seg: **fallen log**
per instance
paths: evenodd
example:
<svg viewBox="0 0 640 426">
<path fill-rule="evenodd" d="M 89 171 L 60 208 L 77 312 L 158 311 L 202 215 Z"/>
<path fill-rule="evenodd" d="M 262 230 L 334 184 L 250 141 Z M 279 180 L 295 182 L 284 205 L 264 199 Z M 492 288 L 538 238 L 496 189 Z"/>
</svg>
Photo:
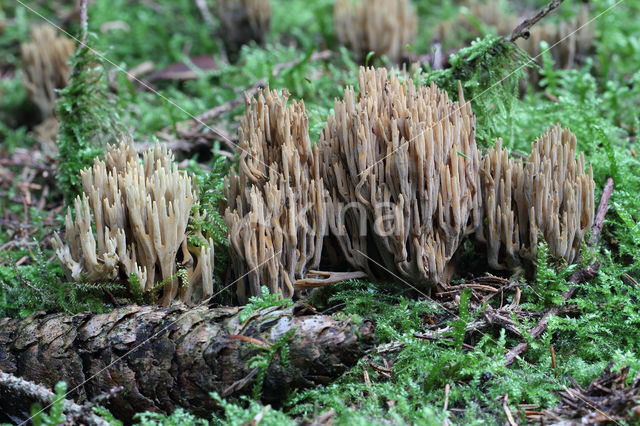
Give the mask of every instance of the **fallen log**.
<svg viewBox="0 0 640 426">
<path fill-rule="evenodd" d="M 217 407 L 208 394 L 213 391 L 230 397 L 250 393 L 255 385 L 256 367 L 247 363 L 251 358 L 266 351 L 289 331 L 289 360 L 286 368 L 281 364 L 279 352 L 274 354 L 266 371 L 262 389 L 262 401 L 277 406 L 291 388 L 305 388 L 328 383 L 352 366 L 371 348 L 375 338 L 372 323 L 367 321 L 358 324 L 351 320 L 337 321 L 325 315 L 303 315 L 299 305 L 288 308 L 274 307 L 259 309 L 243 321 L 239 314 L 241 308 L 187 308 L 181 304 L 166 308 L 151 306 L 129 306 L 104 314 L 35 314 L 24 319 L 0 318 L 0 371 L 52 388 L 61 380 L 67 382 L 70 397 L 80 404 L 119 385 L 124 389 L 105 404 L 115 416 L 129 422 L 134 414 L 141 411 L 171 412 L 180 406 L 207 419 Z M 5 412 L 5 416 L 28 418 L 30 406 L 20 406 L 21 412 Z M 0 416 L 13 405 L 8 402 L 9 397 L 0 399 Z"/>
</svg>

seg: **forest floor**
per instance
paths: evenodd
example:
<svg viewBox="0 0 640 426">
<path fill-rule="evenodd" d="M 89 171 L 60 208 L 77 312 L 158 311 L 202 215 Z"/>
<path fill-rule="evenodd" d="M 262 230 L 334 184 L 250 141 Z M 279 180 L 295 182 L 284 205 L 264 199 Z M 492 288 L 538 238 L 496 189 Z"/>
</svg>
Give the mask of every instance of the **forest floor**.
<svg viewBox="0 0 640 426">
<path fill-rule="evenodd" d="M 304 300 L 320 313 L 331 314 L 335 319 L 373 320 L 378 346 L 335 382 L 315 388 L 291 391 L 277 408 L 250 398 L 217 398 L 220 409 L 204 420 L 181 410 L 169 414 L 139 413 L 140 424 L 436 424 L 558 422 L 637 424 L 640 420 L 640 144 L 640 1 L 565 2 L 530 29 L 533 35 L 540 25 L 560 27 L 587 7 L 591 36 L 565 68 L 553 45 L 525 69 L 523 55 L 502 56 L 495 48 L 499 29 L 483 23 L 473 9 L 455 1 L 414 0 L 419 19 L 416 41 L 406 48 L 417 82 L 443 82 L 448 90 L 460 78 L 477 120 L 477 144 L 483 151 L 499 137 L 512 153 L 526 155 L 534 139 L 555 123 L 571 129 L 595 176 L 595 207 L 603 206 L 592 235 L 586 239 L 578 265 L 565 265 L 539 250 L 535 275 L 525 277 L 488 269 L 481 249 L 469 241 L 463 243 L 453 282 L 433 289 L 429 298 L 400 279 L 385 283 L 354 280 L 324 287 Z M 333 0 L 272 0 L 271 26 L 263 45 L 245 44 L 233 64 L 226 59 L 212 0 L 89 1 L 89 45 L 98 52 L 111 108 L 104 114 L 132 135 L 138 149 L 159 141 L 173 149 L 180 166 L 221 198 L 222 177 L 237 160 L 234 148 L 246 93 L 254 95 L 261 86 L 289 90 L 292 99 L 305 99 L 311 142 L 316 142 L 337 97 L 342 99 L 346 85 L 357 86 L 359 65 L 393 66 L 385 58 L 368 55 L 364 60 L 338 44 L 332 19 Z M 37 311 L 106 312 L 117 302 L 109 290 L 80 288 L 66 281 L 49 240 L 63 228 L 67 206 L 60 180 L 59 146 L 51 140 L 56 131 L 39 122 L 37 109 L 24 87 L 20 45 L 29 39 L 30 27 L 48 22 L 73 35 L 80 34 L 80 10 L 69 0 L 0 0 L 0 317 L 23 318 Z M 496 2 L 502 14 L 529 16 L 547 4 L 539 0 Z M 223 288 L 226 275 L 216 263 L 216 284 Z M 83 117 L 78 115 L 75 129 L 82 130 Z M 40 414 L 43 424 L 56 421 Z"/>
</svg>

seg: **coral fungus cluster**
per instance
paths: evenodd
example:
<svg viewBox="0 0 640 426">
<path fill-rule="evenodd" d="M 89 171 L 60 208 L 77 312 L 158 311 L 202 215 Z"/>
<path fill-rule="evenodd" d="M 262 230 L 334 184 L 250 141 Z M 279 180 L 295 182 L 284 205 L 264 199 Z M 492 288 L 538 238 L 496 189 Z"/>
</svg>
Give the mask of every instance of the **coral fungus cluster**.
<svg viewBox="0 0 640 426">
<path fill-rule="evenodd" d="M 143 293 L 163 289 L 161 303 L 166 305 L 176 298 L 190 304 L 213 294 L 213 242 L 207 247 L 189 248 L 185 233 L 195 197 L 190 177 L 179 171 L 173 161 L 173 155 L 164 147 L 157 146 L 144 153 L 142 163 L 134 148 L 124 139 L 119 146 L 109 146 L 105 161 L 96 159 L 93 167 L 82 171 L 83 194 L 75 199 L 75 216 L 69 211 L 66 217 L 65 243 L 56 235 L 54 242 L 57 254 L 70 280 L 88 282 L 120 279 L 126 283 L 134 273 Z"/>
<path fill-rule="evenodd" d="M 382 270 L 425 291 L 452 278 L 454 257 L 464 238 L 473 234 L 486 243 L 490 267 L 516 271 L 535 257 L 540 237 L 546 239 L 552 254 L 573 263 L 578 257 L 582 240 L 593 222 L 594 186 L 591 169 L 586 173 L 583 155 L 576 157 L 576 138 L 569 130 L 554 126 L 536 140 L 526 161 L 510 158 L 500 139 L 482 158 L 475 144 L 475 118 L 459 84 L 458 103 L 434 85 L 415 84 L 409 77 L 384 69 L 360 68 L 358 94 L 349 86 L 342 100 L 336 100 L 317 144 L 312 148 L 304 102 L 289 101 L 289 93 L 265 90 L 247 101 L 239 133 L 238 168 L 225 179 L 226 211 L 231 265 L 240 304 L 260 293 L 261 285 L 284 297 L 293 297 L 297 282 L 309 283 L 310 276 L 328 276 L 318 268 L 327 252 L 343 261 L 338 270 L 354 269 L 358 275 L 379 276 Z M 96 160 L 93 167 L 82 172 L 84 194 L 75 200 L 75 220 L 69 211 L 66 221 L 66 245 L 56 236 L 55 249 L 70 279 L 92 281 L 138 276 L 143 292 L 163 288 L 162 303 L 167 304 L 176 298 L 191 304 L 212 295 L 213 242 L 207 247 L 190 247 L 185 232 L 195 198 L 190 177 L 178 172 L 167 149 L 158 147 L 145 153 L 141 162 L 132 146 L 124 142 L 118 147 L 109 147 L 105 161 Z"/>
<path fill-rule="evenodd" d="M 220 35 L 224 43 L 227 54 L 231 60 L 236 60 L 242 45 L 255 41 L 259 46 L 263 44 L 270 27 L 272 12 L 271 5 L 269 0 L 218 0 L 216 12 L 221 25 Z"/>
<path fill-rule="evenodd" d="M 239 175 L 232 172 L 226 184 L 228 206 L 226 214 L 233 270 L 238 278 L 238 298 L 243 302 L 250 296 L 260 294 L 260 286 L 267 285 L 272 293 L 279 293 L 286 297 L 293 296 L 295 279 L 303 278 L 308 270 L 319 265 L 326 225 L 325 190 L 311 147 L 308 131 L 308 120 L 303 103 L 294 101 L 287 105 L 289 95 L 267 90 L 248 102 L 239 135 Z"/>
<path fill-rule="evenodd" d="M 341 44 L 356 52 L 363 58 L 372 51 L 379 55 L 385 55 L 393 62 L 399 62 L 406 51 L 408 45 L 412 43 L 415 37 L 417 28 L 417 17 L 416 12 L 409 0 L 360 0 L 355 3 L 351 0 L 336 0 L 334 7 L 334 25 L 337 37 Z"/>
<path fill-rule="evenodd" d="M 360 93 L 357 101 L 353 88 L 346 89 L 344 100 L 335 102 L 335 114 L 329 117 L 318 144 L 323 174 L 333 202 L 331 229 L 350 265 L 370 272 L 370 259 L 381 259 L 386 269 L 426 289 L 439 281 L 464 235 L 474 232 L 480 226 L 481 208 L 479 171 L 480 161 L 475 142 L 475 117 L 460 90 L 460 103 L 456 104 L 434 85 L 416 87 L 412 80 L 400 81 L 397 75 L 382 69 L 360 69 Z"/>
<path fill-rule="evenodd" d="M 535 256 L 539 233 L 548 243 L 552 254 L 575 262 L 583 239 L 592 222 L 594 185 L 591 172 L 585 173 L 583 156 L 576 158 L 576 136 L 556 125 L 532 144 L 532 152 L 526 162 L 510 159 L 500 140 L 482 159 L 475 143 L 475 118 L 460 88 L 458 104 L 435 86 L 415 85 L 412 80 L 384 69 L 360 68 L 358 96 L 353 88 L 346 88 L 344 99 L 336 101 L 314 151 L 308 136 L 308 124 L 303 102 L 288 102 L 288 95 L 266 90 L 247 102 L 246 111 L 239 135 L 239 173 L 232 172 L 226 184 L 228 201 L 226 216 L 234 275 L 239 280 L 238 295 L 240 302 L 259 293 L 260 285 L 267 285 L 272 292 L 291 297 L 297 282 L 315 274 L 323 253 L 343 261 L 340 269 L 351 268 L 374 277 L 382 270 L 427 291 L 436 284 L 447 281 L 452 274 L 451 262 L 464 236 L 475 234 L 488 245 L 488 262 L 493 268 L 516 270 Z"/>
<path fill-rule="evenodd" d="M 514 269 L 522 265 L 522 260 L 535 260 L 538 243 L 538 235 L 541 234 L 549 245 L 550 253 L 571 263 L 577 258 L 582 240 L 592 225 L 594 212 L 594 183 L 591 167 L 586 174 L 583 154 L 576 158 L 576 137 L 570 131 L 559 126 L 553 126 L 531 144 L 531 153 L 525 163 L 509 157 L 500 140 L 485 155 L 482 168 L 486 223 L 486 239 L 488 247 L 488 260 L 491 267 L 498 269 Z"/>
<path fill-rule="evenodd" d="M 57 37 L 53 28 L 46 25 L 32 28 L 30 41 L 21 45 L 21 56 L 24 84 L 30 99 L 38 107 L 42 121 L 52 116 L 57 100 L 56 90 L 64 88 L 68 83 L 72 68 L 67 64 L 76 47 L 72 40 L 63 36 Z"/>
</svg>

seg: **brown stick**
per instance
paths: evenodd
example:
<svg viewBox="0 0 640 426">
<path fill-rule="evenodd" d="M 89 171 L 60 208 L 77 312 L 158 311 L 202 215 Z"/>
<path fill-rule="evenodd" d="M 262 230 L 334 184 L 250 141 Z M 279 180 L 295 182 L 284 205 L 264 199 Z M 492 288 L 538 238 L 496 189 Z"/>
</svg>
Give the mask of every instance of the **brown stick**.
<svg viewBox="0 0 640 426">
<path fill-rule="evenodd" d="M 593 236 L 594 246 L 597 243 L 608 207 L 609 200 L 614 188 L 614 182 L 612 178 L 608 178 L 604 187 L 593 228 Z M 594 263 L 576 271 L 571 275 L 568 281 L 575 284 L 582 283 L 596 276 L 600 264 L 596 261 Z M 536 326 L 529 330 L 529 334 L 533 339 L 537 339 L 547 328 L 550 317 L 558 314 L 561 306 L 555 306 L 545 313 Z M 505 357 L 505 365 L 507 366 L 513 363 L 517 357 L 523 353 L 528 349 L 528 343 L 522 342 L 510 350 Z M 570 299 L 574 294 L 576 290 L 575 286 L 570 286 L 568 290 L 563 295 L 564 301 Z"/>
<path fill-rule="evenodd" d="M 212 14 L 209 10 L 205 0 L 195 0 L 195 3 L 199 10 L 203 19 L 208 27 L 212 30 L 216 29 L 215 28 L 215 25 Z"/>
<path fill-rule="evenodd" d="M 510 409 L 509 410 L 508 403 L 508 392 L 503 398 L 503 409 L 507 417 L 508 423 L 511 426 L 517 426 L 517 424 L 514 419 Z"/>
<path fill-rule="evenodd" d="M 520 38 L 528 39 L 530 34 L 529 29 L 544 17 L 546 16 L 560 5 L 564 0 L 553 0 L 543 8 L 539 10 L 537 14 L 531 18 L 526 19 L 519 24 L 512 32 L 508 40 L 508 41 L 513 42 Z"/>
<path fill-rule="evenodd" d="M 80 17 L 81 39 L 80 44 L 78 48 L 81 49 L 86 45 L 88 29 L 88 17 L 87 6 L 88 0 L 80 0 Z"/>
<path fill-rule="evenodd" d="M 21 404 L 26 412 L 32 403 L 38 402 L 42 405 L 49 405 L 55 402 L 60 402 L 68 415 L 89 425 L 109 425 L 109 423 L 96 415 L 91 411 L 91 407 L 80 406 L 70 399 L 59 399 L 56 394 L 44 386 L 29 381 L 4 372 L 0 370 L 0 395 L 2 395 L 2 403 L 1 410 L 9 409 L 4 405 Z"/>
<path fill-rule="evenodd" d="M 324 278 L 313 278 L 309 277 L 295 281 L 294 286 L 295 289 L 308 289 L 320 287 L 331 284 L 354 279 L 363 278 L 368 275 L 363 271 L 345 272 L 339 272 L 317 271 L 309 271 L 309 275 L 316 275 Z"/>
<path fill-rule="evenodd" d="M 599 240 L 599 235 L 602 229 L 604 221 L 608 208 L 609 200 L 613 191 L 614 186 L 614 182 L 612 178 L 608 178 L 605 184 L 596 216 L 592 229 L 593 237 L 593 246 L 596 247 Z"/>
<path fill-rule="evenodd" d="M 242 95 L 215 107 L 195 117 L 195 121 L 199 122 L 213 119 L 222 114 L 231 110 L 245 101 L 245 95 L 251 97 L 255 95 L 258 91 L 266 86 L 267 82 L 267 78 L 263 78 L 254 83 L 252 87 L 245 91 Z"/>
</svg>

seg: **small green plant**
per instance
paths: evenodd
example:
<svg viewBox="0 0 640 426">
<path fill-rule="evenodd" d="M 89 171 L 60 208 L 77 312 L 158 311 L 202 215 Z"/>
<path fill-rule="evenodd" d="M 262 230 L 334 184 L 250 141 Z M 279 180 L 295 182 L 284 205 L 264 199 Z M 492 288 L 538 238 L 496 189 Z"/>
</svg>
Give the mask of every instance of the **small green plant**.
<svg viewBox="0 0 640 426">
<path fill-rule="evenodd" d="M 471 320 L 471 316 L 469 312 L 469 303 L 471 296 L 471 290 L 467 288 L 460 294 L 459 310 L 458 319 L 452 322 L 453 329 L 452 333 L 454 341 L 454 346 L 458 351 L 462 351 L 467 325 Z"/>
<path fill-rule="evenodd" d="M 172 414 L 168 416 L 160 413 L 150 412 L 139 413 L 134 416 L 140 426 L 189 426 L 196 425 L 205 426 L 210 425 L 208 421 L 197 417 L 181 408 L 177 408 Z"/>
<path fill-rule="evenodd" d="M 214 392 L 209 395 L 221 406 L 223 412 L 220 414 L 214 414 L 212 424 L 217 425 L 241 425 L 252 424 L 258 416 L 262 419 L 259 422 L 260 425 L 269 426 L 293 425 L 297 423 L 292 419 L 281 411 L 273 409 L 269 406 L 264 406 L 258 402 L 245 396 L 241 397 L 239 401 L 235 402 L 231 402 L 226 400 Z"/>
<path fill-rule="evenodd" d="M 34 426 L 53 426 L 65 423 L 68 420 L 64 414 L 63 402 L 66 395 L 67 385 L 65 382 L 58 382 L 55 387 L 55 398 L 49 409 L 49 414 L 45 413 L 40 404 L 38 403 L 33 404 L 31 408 L 31 421 Z"/>
<path fill-rule="evenodd" d="M 103 283 L 99 284 L 69 282 L 64 280 L 62 271 L 58 262 L 49 262 L 36 243 L 31 264 L 18 266 L 10 259 L 9 265 L 0 267 L 0 316 L 25 317 L 36 311 L 43 310 L 75 313 L 87 310 L 98 312 L 108 311 L 112 308 L 103 302 L 104 290 L 115 291 L 122 287 L 113 283 Z"/>
<path fill-rule="evenodd" d="M 543 240 L 538 246 L 536 262 L 536 280 L 534 288 L 536 294 L 539 299 L 535 306 L 539 309 L 543 309 L 547 306 L 552 305 L 561 305 L 564 301 L 563 292 L 568 291 L 568 283 L 565 279 L 575 271 L 578 265 L 562 265 L 563 262 L 558 261 L 554 262 L 549 252 L 548 244 Z M 555 262 L 558 266 L 554 267 Z"/>
<path fill-rule="evenodd" d="M 548 43 L 544 41 L 540 43 L 542 66 L 539 71 L 541 78 L 539 83 L 541 87 L 545 88 L 550 93 L 556 93 L 562 73 L 562 71 L 555 68 L 555 62 L 551 54 Z"/>
<path fill-rule="evenodd" d="M 463 48 L 449 57 L 450 68 L 432 71 L 426 74 L 425 83 L 435 82 L 440 88 L 444 89 L 453 97 L 457 97 L 458 91 L 458 81 L 462 84 L 465 100 L 470 101 L 477 120 L 477 134 L 476 139 L 479 145 L 486 147 L 494 141 L 496 137 L 505 137 L 509 134 L 500 134 L 496 130 L 501 124 L 510 122 L 518 104 L 518 81 L 523 77 L 525 68 L 532 64 L 528 55 L 512 43 L 507 42 L 503 38 L 488 34 L 484 38 L 473 41 L 469 47 Z"/>
<path fill-rule="evenodd" d="M 224 176 L 229 172 L 229 165 L 224 157 L 216 157 L 213 162 L 213 168 L 207 173 L 202 173 L 198 166 L 194 175 L 197 185 L 199 203 L 193 207 L 187 230 L 188 243 L 196 247 L 208 245 L 207 241 L 211 238 L 214 244 L 214 278 L 217 283 L 223 283 L 228 263 L 228 240 L 226 223 L 221 212 L 226 201 L 224 186 Z"/>
<path fill-rule="evenodd" d="M 57 115 L 59 119 L 59 133 L 56 143 L 58 147 L 58 180 L 66 200 L 70 202 L 79 194 L 81 187 L 80 171 L 92 165 L 95 157 L 102 153 L 107 143 L 116 141 L 117 136 L 121 132 L 116 104 L 109 94 L 106 73 L 103 60 L 92 48 L 85 44 L 76 50 L 71 59 L 73 72 L 69 85 L 60 91 L 57 107 Z"/>
<path fill-rule="evenodd" d="M 279 296 L 279 294 L 271 294 L 267 286 L 261 286 L 261 296 L 253 296 L 249 298 L 249 303 L 244 306 L 238 317 L 240 322 L 244 322 L 255 312 L 263 308 L 276 306 L 286 308 L 292 304 L 292 299 L 284 299 Z"/>
<path fill-rule="evenodd" d="M 256 348 L 262 351 L 249 360 L 247 364 L 250 369 L 258 368 L 258 371 L 253 389 L 253 398 L 259 400 L 261 396 L 265 377 L 268 369 L 272 363 L 275 356 L 279 354 L 280 363 L 284 368 L 288 368 L 289 364 L 289 344 L 297 328 L 292 328 L 283 334 L 272 344 L 268 347 L 260 346 L 256 345 Z"/>
</svg>

